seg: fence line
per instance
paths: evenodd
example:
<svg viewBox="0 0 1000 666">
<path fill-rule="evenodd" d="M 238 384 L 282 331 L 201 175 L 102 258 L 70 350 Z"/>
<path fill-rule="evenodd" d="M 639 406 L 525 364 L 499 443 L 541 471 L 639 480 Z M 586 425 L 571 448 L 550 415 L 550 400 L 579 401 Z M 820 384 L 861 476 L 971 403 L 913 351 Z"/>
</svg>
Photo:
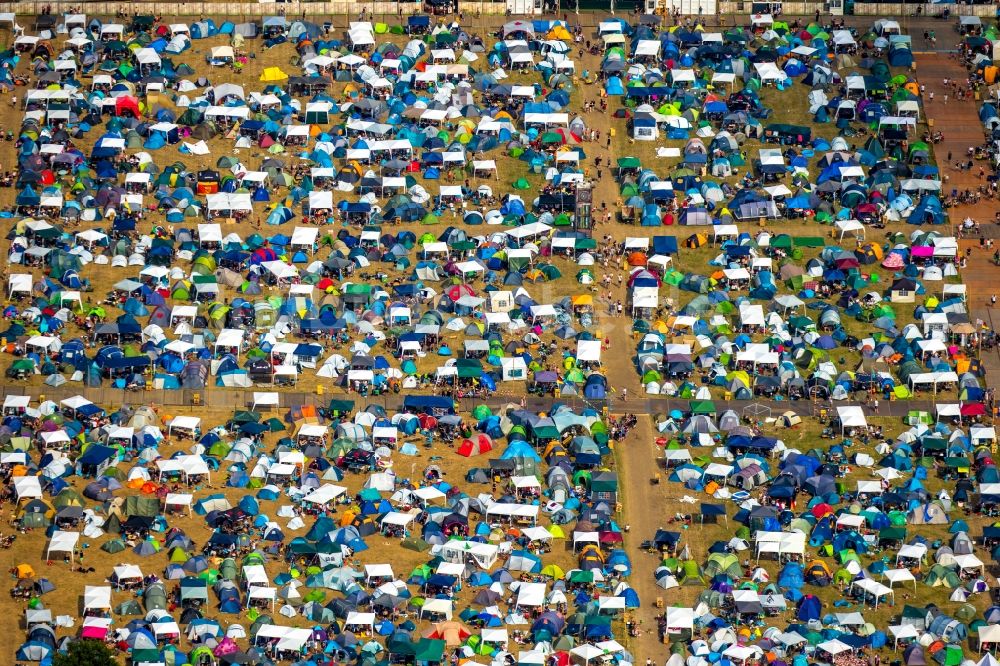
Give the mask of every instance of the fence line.
<svg viewBox="0 0 1000 666">
<path fill-rule="evenodd" d="M 335 19 L 339 16 L 354 18 L 364 8 L 369 15 L 387 20 L 411 15 L 423 11 L 422 3 L 414 0 L 371 1 L 359 0 L 271 2 L 186 2 L 174 3 L 152 2 L 89 2 L 27 0 L 18 2 L 0 2 L 0 13 L 13 13 L 19 16 L 31 17 L 38 16 L 43 8 L 50 7 L 53 14 L 58 15 L 80 7 L 90 16 L 114 17 L 121 9 L 130 14 L 189 17 L 226 17 L 246 19 L 284 13 L 290 20 L 302 16 Z M 937 15 L 943 8 L 940 4 L 862 2 L 854 4 L 854 15 L 908 17 Z M 610 11 L 611 0 L 597 0 L 601 6 L 595 8 L 589 0 L 577 15 L 575 0 L 560 0 L 558 15 L 571 14 L 573 22 L 594 25 Z M 458 0 L 458 8 L 467 18 L 477 16 L 503 16 L 508 8 L 505 0 Z M 818 11 L 823 16 L 829 16 L 824 2 L 783 2 L 781 12 L 785 16 L 812 16 Z M 719 13 L 728 16 L 750 15 L 753 8 L 753 1 L 726 0 L 717 3 Z M 988 17 L 996 15 L 997 7 L 989 4 L 955 6 L 952 13 Z M 618 0 L 618 15 L 628 16 L 634 4 L 625 0 Z M 555 16 L 538 13 L 539 18 Z M 672 0 L 665 0 L 668 7 Z"/>
</svg>

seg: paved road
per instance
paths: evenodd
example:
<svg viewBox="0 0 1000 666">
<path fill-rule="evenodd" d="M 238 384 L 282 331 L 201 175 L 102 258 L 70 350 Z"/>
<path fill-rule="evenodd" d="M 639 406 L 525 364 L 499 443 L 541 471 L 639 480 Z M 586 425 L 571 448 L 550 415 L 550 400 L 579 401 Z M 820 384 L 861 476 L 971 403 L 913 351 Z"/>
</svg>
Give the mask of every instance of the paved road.
<svg viewBox="0 0 1000 666">
<path fill-rule="evenodd" d="M 962 81 L 966 80 L 968 73 L 960 61 L 950 55 L 917 53 L 915 57 L 918 80 L 926 89 L 923 98 L 924 113 L 929 123 L 933 122 L 934 130 L 942 132 L 944 140 L 933 147 L 935 158 L 942 175 L 948 179 L 944 190 L 977 190 L 991 172 L 989 161 L 974 161 L 974 167 L 970 170 L 954 168 L 957 163 L 967 161 L 968 148 L 982 144 L 985 138 L 983 125 L 978 116 L 979 102 L 968 99 L 960 101 L 943 86 L 944 79 Z M 997 206 L 996 201 L 984 200 L 980 204 L 956 206 L 949 211 L 952 224 L 957 225 L 967 217 L 980 222 L 984 237 L 1000 238 L 1000 227 L 992 223 Z"/>
<path fill-rule="evenodd" d="M 254 391 L 228 388 L 210 388 L 198 391 L 185 390 L 173 391 L 154 390 L 131 392 L 107 388 L 90 388 L 73 385 L 40 388 L 14 385 L 0 386 L 0 398 L 10 395 L 30 395 L 36 402 L 44 399 L 57 401 L 79 395 L 105 408 L 126 404 L 140 404 L 182 408 L 180 412 L 196 414 L 200 406 L 219 409 L 246 409 L 253 405 Z M 586 400 L 576 397 L 560 398 L 528 396 L 523 401 L 524 407 L 537 412 L 547 412 L 556 404 L 566 404 L 578 409 L 591 408 L 601 411 L 607 407 L 610 412 L 654 416 L 677 410 L 684 412 L 690 408 L 690 400 L 649 396 L 624 401 L 613 396 L 606 400 Z M 776 417 L 788 410 L 802 416 L 817 414 L 819 409 L 832 407 L 829 402 L 773 400 L 718 400 L 714 402 L 719 412 L 730 409 L 739 413 L 771 415 Z M 280 392 L 279 396 L 281 409 L 306 404 L 327 405 L 331 399 L 354 399 L 357 408 L 362 409 L 367 405 L 381 405 L 388 411 L 402 410 L 404 394 L 388 394 L 362 398 L 356 394 L 332 393 Z M 958 403 L 953 393 L 934 399 L 891 401 L 879 400 L 879 417 L 904 418 L 910 410 L 934 411 L 934 404 Z M 475 405 L 484 404 L 495 410 L 510 406 L 520 407 L 522 402 L 519 396 L 494 395 L 488 398 L 464 399 L 459 402 L 459 411 L 470 411 Z M 861 405 L 851 401 L 839 401 L 832 406 Z M 866 406 L 866 413 L 873 413 Z"/>
</svg>

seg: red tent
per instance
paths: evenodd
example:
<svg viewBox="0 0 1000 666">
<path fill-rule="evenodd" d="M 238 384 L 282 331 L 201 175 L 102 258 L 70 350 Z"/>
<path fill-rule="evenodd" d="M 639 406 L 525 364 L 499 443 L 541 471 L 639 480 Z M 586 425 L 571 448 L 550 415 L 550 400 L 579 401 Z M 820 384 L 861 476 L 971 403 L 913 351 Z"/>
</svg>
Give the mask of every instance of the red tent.
<svg viewBox="0 0 1000 666">
<path fill-rule="evenodd" d="M 116 102 L 115 111 L 117 116 L 121 116 L 130 115 L 135 118 L 140 118 L 139 102 L 135 97 L 128 95 L 124 95 L 116 98 Z"/>
<path fill-rule="evenodd" d="M 986 413 L 984 404 L 979 402 L 972 403 L 966 403 L 961 406 L 960 411 L 962 417 L 973 417 L 982 416 Z"/>
<path fill-rule="evenodd" d="M 473 439 L 465 439 L 459 447 L 457 451 L 458 454 L 465 457 L 470 457 L 482 454 L 491 451 L 493 447 L 492 441 L 486 434 L 480 434 Z"/>
</svg>

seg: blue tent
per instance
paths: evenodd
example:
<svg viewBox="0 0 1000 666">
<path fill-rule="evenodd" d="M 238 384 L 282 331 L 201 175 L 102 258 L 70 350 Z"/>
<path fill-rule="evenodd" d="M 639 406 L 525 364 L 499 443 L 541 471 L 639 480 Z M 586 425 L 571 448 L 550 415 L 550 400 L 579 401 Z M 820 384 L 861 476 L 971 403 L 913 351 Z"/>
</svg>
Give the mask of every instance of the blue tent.
<svg viewBox="0 0 1000 666">
<path fill-rule="evenodd" d="M 797 612 L 797 619 L 801 621 L 806 622 L 817 620 L 821 617 L 822 604 L 819 598 L 814 595 L 810 594 L 803 597 L 799 602 Z"/>
</svg>

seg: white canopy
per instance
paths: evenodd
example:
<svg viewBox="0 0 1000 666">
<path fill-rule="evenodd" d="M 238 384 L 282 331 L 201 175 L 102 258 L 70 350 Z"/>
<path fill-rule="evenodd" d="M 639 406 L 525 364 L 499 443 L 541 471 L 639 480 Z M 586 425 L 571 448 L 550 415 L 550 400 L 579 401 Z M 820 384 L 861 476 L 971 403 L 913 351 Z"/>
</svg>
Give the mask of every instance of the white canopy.
<svg viewBox="0 0 1000 666">
<path fill-rule="evenodd" d="M 666 608 L 666 629 L 668 633 L 677 633 L 681 631 L 693 629 L 695 616 L 693 608 L 673 607 Z"/>
<path fill-rule="evenodd" d="M 862 579 L 853 581 L 852 586 L 864 591 L 867 595 L 871 595 L 874 599 L 874 605 L 877 607 L 882 598 L 889 596 L 895 596 L 891 588 L 876 581 L 871 579 Z"/>
<path fill-rule="evenodd" d="M 42 491 L 39 477 L 35 476 L 14 477 L 14 484 L 18 501 L 25 498 L 42 498 Z"/>
<path fill-rule="evenodd" d="M 842 433 L 846 428 L 866 428 L 868 425 L 862 407 L 858 406 L 838 406 L 837 411 L 838 417 L 841 422 Z"/>
<path fill-rule="evenodd" d="M 91 610 L 107 610 L 111 608 L 111 600 L 112 590 L 110 586 L 89 586 L 85 586 L 83 607 L 84 611 Z M 116 572 L 120 567 L 115 567 Z"/>
<path fill-rule="evenodd" d="M 317 488 L 301 501 L 319 505 L 329 503 L 337 498 L 347 491 L 347 488 L 327 483 Z"/>
<path fill-rule="evenodd" d="M 46 560 L 52 560 L 51 553 L 67 553 L 71 562 L 73 562 L 75 548 L 79 541 L 80 533 L 57 530 L 52 535 L 46 553 Z"/>
<path fill-rule="evenodd" d="M 913 574 L 907 569 L 892 569 L 888 570 L 885 570 L 883 575 L 889 583 L 890 590 L 894 585 L 898 583 L 913 582 L 916 588 L 916 580 Z"/>
</svg>

